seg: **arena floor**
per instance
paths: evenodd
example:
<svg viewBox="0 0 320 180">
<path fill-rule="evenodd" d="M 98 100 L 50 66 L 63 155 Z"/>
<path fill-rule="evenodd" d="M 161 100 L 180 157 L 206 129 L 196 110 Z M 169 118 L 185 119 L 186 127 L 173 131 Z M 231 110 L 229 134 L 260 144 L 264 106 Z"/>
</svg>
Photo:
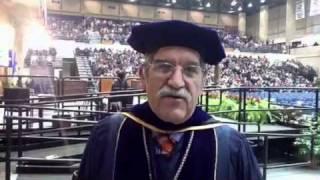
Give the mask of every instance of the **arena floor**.
<svg viewBox="0 0 320 180">
<path fill-rule="evenodd" d="M 308 180 L 319 180 L 320 178 L 320 169 L 299 168 L 280 168 L 282 169 L 277 169 L 269 170 L 267 180 L 303 180 L 301 179 Z M 68 174 L 57 174 L 51 175 L 47 174 L 43 175 L 33 174 L 22 174 L 24 175 L 11 174 L 12 180 L 57 180 L 55 179 L 64 180 L 70 180 L 72 175 Z M 4 163 L 0 163 L 0 170 L 1 168 L 0 175 L 0 180 L 4 180 L 4 172 L 2 171 L 4 168 Z"/>
<path fill-rule="evenodd" d="M 268 170 L 268 180 L 301 180 L 303 177 L 306 180 L 320 180 L 320 169 L 311 169 L 306 167 L 304 168 L 284 168 Z M 30 151 L 26 151 L 22 154 L 26 157 L 31 157 L 44 158 L 49 156 L 52 157 L 56 157 L 69 156 L 82 153 L 84 149 L 85 144 L 78 144 L 61 146 L 45 149 L 39 149 Z M 16 174 L 12 173 L 11 176 L 11 180 L 52 180 L 56 179 L 63 180 L 71 180 L 71 174 Z M 294 131 L 294 128 L 277 125 L 264 125 L 260 128 L 262 132 L 283 131 Z M 5 167 L 4 163 L 0 163 L 0 180 L 5 180 Z M 257 132 L 257 125 L 247 125 L 246 132 Z M 52 116 L 52 112 L 45 112 L 43 116 L 49 118 Z M 226 122 L 231 121 L 224 118 L 216 118 L 221 121 Z M 16 171 L 15 170 L 15 163 L 12 163 L 12 172 Z M 15 157 L 17 156 L 17 152 L 12 152 L 12 156 Z M 237 125 L 229 125 L 237 130 Z M 3 109 L 0 109 L 0 114 L 3 115 Z M 0 157 L 4 157 L 4 153 L 0 153 Z M 37 126 L 37 122 L 33 125 Z M 3 121 L 0 117 L 0 122 Z M 52 124 L 46 124 L 49 126 Z M 37 114 L 37 112 L 34 113 Z"/>
<path fill-rule="evenodd" d="M 286 168 L 272 169 L 267 171 L 267 180 L 303 180 L 301 179 L 310 180 L 320 180 L 320 169 L 314 169 L 306 167 L 302 167 L 298 168 L 296 167 L 294 168 Z M 76 154 L 82 152 L 85 144 L 77 144 L 75 145 L 70 145 L 64 146 L 38 150 L 26 151 L 24 152 L 24 156 L 33 157 L 59 156 L 66 156 Z M 14 172 L 11 176 L 11 180 L 57 180 L 55 179 L 64 180 L 70 180 L 72 175 L 68 174 L 14 174 Z M 0 180 L 5 180 L 5 172 L 4 174 L 5 167 L 4 163 L 0 163 Z M 12 163 L 12 170 L 15 170 L 15 165 L 16 164 Z M 15 151 L 11 156 L 16 156 Z M 5 155 L 1 154 L 2 158 Z"/>
</svg>

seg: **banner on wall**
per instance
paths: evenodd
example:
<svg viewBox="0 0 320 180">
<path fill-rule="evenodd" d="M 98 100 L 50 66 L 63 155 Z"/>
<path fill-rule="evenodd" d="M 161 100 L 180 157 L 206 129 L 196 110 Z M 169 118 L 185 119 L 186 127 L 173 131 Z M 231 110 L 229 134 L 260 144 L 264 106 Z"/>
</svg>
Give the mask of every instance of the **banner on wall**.
<svg viewBox="0 0 320 180">
<path fill-rule="evenodd" d="M 52 3 L 61 4 L 61 0 L 51 0 Z"/>
<path fill-rule="evenodd" d="M 310 11 L 309 15 L 312 16 L 320 15 L 320 0 L 311 0 L 310 3 Z"/>
<path fill-rule="evenodd" d="M 296 20 L 302 19 L 305 18 L 305 0 L 297 0 L 296 3 Z"/>
</svg>

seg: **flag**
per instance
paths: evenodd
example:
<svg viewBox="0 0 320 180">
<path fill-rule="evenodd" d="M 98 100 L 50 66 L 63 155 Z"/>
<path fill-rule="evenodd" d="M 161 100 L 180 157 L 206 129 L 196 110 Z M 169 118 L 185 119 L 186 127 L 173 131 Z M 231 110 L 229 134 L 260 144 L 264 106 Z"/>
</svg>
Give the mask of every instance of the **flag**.
<svg viewBox="0 0 320 180">
<path fill-rule="evenodd" d="M 40 10 L 39 8 L 40 12 L 38 13 L 40 13 L 40 17 L 43 21 L 43 24 L 46 25 L 47 25 L 47 0 L 39 0 L 40 2 Z"/>
<path fill-rule="evenodd" d="M 13 50 L 9 50 L 9 67 L 13 68 L 12 69 L 12 75 L 14 75 L 16 71 L 17 62 L 16 61 L 16 54 Z"/>
</svg>

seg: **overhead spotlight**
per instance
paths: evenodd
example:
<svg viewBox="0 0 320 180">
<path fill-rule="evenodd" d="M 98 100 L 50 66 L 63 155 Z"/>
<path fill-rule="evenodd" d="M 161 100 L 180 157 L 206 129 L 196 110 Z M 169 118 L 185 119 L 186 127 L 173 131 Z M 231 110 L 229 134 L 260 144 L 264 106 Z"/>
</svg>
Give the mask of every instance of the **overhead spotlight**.
<svg viewBox="0 0 320 180">
<path fill-rule="evenodd" d="M 172 3 L 175 4 L 176 2 L 176 0 L 172 0 Z"/>
<path fill-rule="evenodd" d="M 253 5 L 251 1 L 247 6 L 249 7 L 247 8 L 251 8 Z"/>
<path fill-rule="evenodd" d="M 242 11 L 242 7 L 240 5 L 238 8 L 238 11 Z"/>
<path fill-rule="evenodd" d="M 207 8 L 210 8 L 211 7 L 211 3 L 209 1 L 206 5 Z"/>
<path fill-rule="evenodd" d="M 260 0 L 261 3 L 265 3 L 267 1 L 265 0 Z"/>
<path fill-rule="evenodd" d="M 231 6 L 234 6 L 238 3 L 236 2 L 238 1 L 234 0 L 231 2 Z"/>
<path fill-rule="evenodd" d="M 129 0 L 129 2 L 135 2 L 137 0 Z"/>
</svg>

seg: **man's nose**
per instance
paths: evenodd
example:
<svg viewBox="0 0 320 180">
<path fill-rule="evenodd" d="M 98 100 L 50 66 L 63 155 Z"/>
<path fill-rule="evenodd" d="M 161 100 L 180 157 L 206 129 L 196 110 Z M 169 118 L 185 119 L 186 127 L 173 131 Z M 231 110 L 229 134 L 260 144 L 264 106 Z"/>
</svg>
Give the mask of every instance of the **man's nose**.
<svg viewBox="0 0 320 180">
<path fill-rule="evenodd" d="M 184 78 L 183 69 L 180 67 L 176 67 L 174 70 L 174 71 L 171 75 L 168 80 L 168 85 L 171 87 L 175 89 L 179 89 L 185 86 L 185 82 Z"/>
</svg>

